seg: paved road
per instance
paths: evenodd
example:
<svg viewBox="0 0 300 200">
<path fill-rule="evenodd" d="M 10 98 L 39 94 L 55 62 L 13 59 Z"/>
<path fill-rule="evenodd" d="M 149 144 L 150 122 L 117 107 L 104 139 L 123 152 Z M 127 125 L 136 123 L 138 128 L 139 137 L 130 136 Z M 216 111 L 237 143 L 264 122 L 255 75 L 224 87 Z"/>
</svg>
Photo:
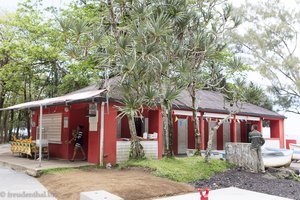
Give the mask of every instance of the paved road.
<svg viewBox="0 0 300 200">
<path fill-rule="evenodd" d="M 32 177 L 21 172 L 17 172 L 11 169 L 0 167 L 0 200 L 11 200 L 11 199 L 15 200 L 19 199 L 26 200 L 56 200 L 38 180 L 33 177 Z"/>
<path fill-rule="evenodd" d="M 10 144 L 0 144 L 0 154 L 10 152 Z"/>
</svg>

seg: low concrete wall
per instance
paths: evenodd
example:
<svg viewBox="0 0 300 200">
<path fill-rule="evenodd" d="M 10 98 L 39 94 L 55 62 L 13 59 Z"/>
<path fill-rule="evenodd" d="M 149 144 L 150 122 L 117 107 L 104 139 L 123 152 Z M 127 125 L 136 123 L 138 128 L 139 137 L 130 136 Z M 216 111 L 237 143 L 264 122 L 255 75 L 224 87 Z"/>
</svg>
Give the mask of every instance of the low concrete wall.
<svg viewBox="0 0 300 200">
<path fill-rule="evenodd" d="M 116 163 L 119 164 L 128 160 L 129 156 L 130 146 L 130 141 L 117 141 L 117 145 L 116 146 L 117 148 Z M 141 145 L 143 146 L 145 154 L 145 157 L 151 159 L 158 159 L 158 141 L 156 140 L 152 140 L 154 141 L 141 141 Z"/>
<path fill-rule="evenodd" d="M 253 150 L 252 152 L 250 148 L 251 144 L 249 143 L 226 143 L 225 148 L 226 155 L 226 160 L 231 163 L 243 168 L 251 170 L 257 170 L 257 166 L 258 160 L 257 156 Z"/>
</svg>

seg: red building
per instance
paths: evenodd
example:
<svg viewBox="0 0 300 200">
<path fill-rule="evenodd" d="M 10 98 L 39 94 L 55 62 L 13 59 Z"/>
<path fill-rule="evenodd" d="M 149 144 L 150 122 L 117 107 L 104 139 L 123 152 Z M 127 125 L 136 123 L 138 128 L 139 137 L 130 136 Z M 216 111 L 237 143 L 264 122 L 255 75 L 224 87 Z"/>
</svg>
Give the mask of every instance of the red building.
<svg viewBox="0 0 300 200">
<path fill-rule="evenodd" d="M 118 112 L 116 108 L 118 96 L 117 91 L 117 87 L 110 87 L 109 99 L 104 86 L 93 85 L 63 96 L 21 104 L 6 109 L 19 109 L 30 108 L 32 111 L 32 134 L 33 140 L 39 139 L 39 129 L 40 109 L 42 106 L 42 139 L 47 139 L 51 158 L 71 159 L 74 147 L 74 145 L 64 142 L 72 139 L 72 132 L 79 123 L 84 126 L 84 149 L 87 154 L 88 162 L 95 163 L 119 163 L 126 160 L 129 154 L 130 141 L 129 140 L 130 136 L 127 117 L 122 118 L 118 117 Z M 239 113 L 235 115 L 221 126 L 218 130 L 216 136 L 213 140 L 213 149 L 223 150 L 226 142 L 247 142 L 251 124 L 257 124 L 261 132 L 263 121 L 269 121 L 271 132 L 269 142 L 276 143 L 282 148 L 284 147 L 284 116 L 277 113 L 248 103 L 244 103 Z M 183 91 L 180 95 L 174 106 L 174 150 L 175 154 L 185 154 L 187 149 L 195 149 L 195 143 L 191 107 L 191 101 L 187 91 Z M 144 109 L 142 118 L 136 118 L 137 135 L 143 137 L 145 132 L 150 136 L 150 139 L 143 139 L 142 143 L 147 157 L 155 159 L 162 159 L 163 150 L 162 116 L 160 107 L 153 109 Z M 228 112 L 224 107 L 224 99 L 223 95 L 217 92 L 205 91 L 198 91 L 197 95 L 202 99 L 199 105 L 198 115 L 200 120 L 201 144 L 201 149 L 205 149 L 207 145 L 209 127 L 213 126 L 220 120 L 228 116 Z M 82 157 L 79 152 L 78 158 Z"/>
</svg>

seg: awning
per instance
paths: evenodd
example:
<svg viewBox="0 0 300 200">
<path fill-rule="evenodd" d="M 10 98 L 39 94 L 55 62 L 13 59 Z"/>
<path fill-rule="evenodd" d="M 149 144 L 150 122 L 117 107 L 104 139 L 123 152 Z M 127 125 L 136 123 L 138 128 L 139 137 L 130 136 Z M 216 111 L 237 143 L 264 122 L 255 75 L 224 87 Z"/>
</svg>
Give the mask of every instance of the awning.
<svg viewBox="0 0 300 200">
<path fill-rule="evenodd" d="M 105 89 L 101 89 L 103 90 L 94 90 L 83 92 L 76 93 L 64 95 L 59 97 L 49 98 L 41 100 L 28 102 L 19 104 L 5 108 L 0 109 L 1 110 L 13 110 L 17 109 L 18 110 L 22 109 L 33 108 L 41 106 L 46 106 L 64 104 L 69 103 L 80 100 L 87 100 L 92 98 L 99 97 L 101 93 L 102 93 L 107 90 Z"/>
</svg>

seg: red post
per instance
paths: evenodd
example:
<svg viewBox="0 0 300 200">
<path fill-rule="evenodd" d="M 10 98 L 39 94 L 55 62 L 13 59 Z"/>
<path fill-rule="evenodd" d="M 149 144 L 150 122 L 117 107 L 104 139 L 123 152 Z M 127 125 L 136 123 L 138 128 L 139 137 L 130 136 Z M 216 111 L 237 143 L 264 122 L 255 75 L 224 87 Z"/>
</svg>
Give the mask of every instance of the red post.
<svg viewBox="0 0 300 200">
<path fill-rule="evenodd" d="M 158 158 L 159 160 L 162 159 L 163 149 L 163 127 L 162 114 L 162 110 L 160 107 L 157 112 L 158 116 L 157 115 L 158 131 L 157 129 L 158 137 Z"/>
<path fill-rule="evenodd" d="M 232 137 L 231 138 L 233 143 L 236 143 L 237 142 L 236 127 L 236 116 L 235 114 L 232 122 L 231 125 L 231 135 Z"/>
<path fill-rule="evenodd" d="M 203 116 L 204 114 L 205 113 L 201 112 L 200 121 L 200 134 L 201 142 L 200 140 L 201 150 L 205 150 L 205 140 L 204 135 L 205 137 L 204 121 L 204 117 Z"/>
<path fill-rule="evenodd" d="M 262 132 L 263 128 L 263 120 L 261 117 L 260 120 L 258 124 L 258 131 L 261 132 Z"/>
<path fill-rule="evenodd" d="M 280 142 L 280 148 L 284 148 L 284 138 L 285 140 L 284 135 L 284 119 L 280 119 L 282 120 L 279 120 L 279 128 Z"/>
<path fill-rule="evenodd" d="M 208 188 L 202 188 L 198 189 L 198 190 L 200 194 L 200 200 L 208 200 L 209 190 Z"/>
</svg>

